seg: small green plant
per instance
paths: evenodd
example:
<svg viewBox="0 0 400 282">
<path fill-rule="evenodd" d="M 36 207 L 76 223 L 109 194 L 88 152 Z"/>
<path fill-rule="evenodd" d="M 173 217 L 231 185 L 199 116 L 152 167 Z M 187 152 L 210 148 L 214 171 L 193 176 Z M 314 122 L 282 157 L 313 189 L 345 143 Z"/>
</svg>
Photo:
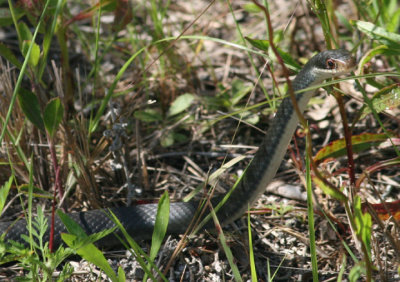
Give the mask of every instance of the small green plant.
<svg viewBox="0 0 400 282">
<path fill-rule="evenodd" d="M 65 262 L 66 258 L 73 254 L 73 250 L 69 248 L 65 248 L 61 246 L 52 253 L 49 248 L 48 242 L 44 241 L 44 236 L 48 228 L 47 218 L 44 216 L 42 208 L 37 208 L 37 216 L 33 219 L 31 228 L 29 229 L 31 236 L 22 235 L 21 238 L 26 242 L 23 244 L 12 241 L 5 242 L 3 241 L 0 242 L 0 264 L 16 261 L 26 272 L 24 278 L 19 278 L 24 281 L 52 281 L 54 272 L 61 267 L 61 270 L 57 279 L 57 281 L 63 281 L 72 275 L 73 269 L 70 264 Z M 26 248 L 27 244 L 30 248 Z"/>
</svg>

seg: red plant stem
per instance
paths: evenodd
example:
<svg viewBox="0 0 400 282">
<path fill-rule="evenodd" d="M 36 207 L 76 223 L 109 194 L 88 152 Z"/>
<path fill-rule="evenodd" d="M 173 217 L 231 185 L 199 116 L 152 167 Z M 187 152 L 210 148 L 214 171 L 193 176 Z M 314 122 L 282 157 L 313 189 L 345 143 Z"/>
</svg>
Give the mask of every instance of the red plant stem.
<svg viewBox="0 0 400 282">
<path fill-rule="evenodd" d="M 290 95 L 295 111 L 298 117 L 300 122 L 305 129 L 306 133 L 306 137 L 309 145 L 306 147 L 308 155 L 312 157 L 311 135 L 308 129 L 307 123 L 304 117 L 300 111 L 298 107 L 297 101 L 295 95 L 291 82 L 289 78 L 289 73 L 281 57 L 274 44 L 273 39 L 273 31 L 269 13 L 267 8 L 259 3 L 255 0 L 252 0 L 253 3 L 261 9 L 264 13 L 266 17 L 268 28 L 269 41 L 271 49 L 272 49 L 277 59 L 281 66 L 288 85 L 288 91 Z M 333 189 L 338 190 L 335 186 L 330 183 L 326 178 L 324 178 L 318 170 L 316 164 L 311 157 L 310 163 L 315 175 L 319 179 L 326 185 Z"/>
<path fill-rule="evenodd" d="M 48 135 L 47 135 L 50 145 L 50 152 L 54 170 L 55 172 L 55 182 L 53 196 L 52 211 L 51 218 L 50 231 L 49 246 L 50 252 L 53 252 L 54 233 L 55 215 L 56 199 L 57 191 L 58 193 L 60 201 L 63 197 L 63 191 L 60 178 L 60 166 L 58 165 L 56 153 L 54 144 L 52 138 Z"/>
<path fill-rule="evenodd" d="M 333 94 L 338 104 L 343 126 L 345 142 L 346 143 L 346 147 L 348 162 L 348 168 L 347 170 L 349 175 L 351 187 L 355 187 L 356 183 L 354 167 L 354 161 L 353 154 L 351 137 L 352 133 L 351 129 L 349 127 L 347 118 L 344 105 L 343 99 L 340 93 L 334 90 Z M 353 198 L 355 190 L 354 192 L 352 188 L 351 193 Z"/>
<path fill-rule="evenodd" d="M 48 138 L 50 145 L 50 152 L 54 170 L 56 174 L 55 175 L 55 190 L 57 190 L 59 195 L 59 196 L 60 201 L 63 197 L 64 193 L 60 180 L 61 181 L 59 176 L 60 172 L 60 168 L 58 164 L 55 148 L 53 141 L 49 136 Z"/>
<path fill-rule="evenodd" d="M 282 68 L 283 74 L 287 82 L 288 86 L 288 91 L 290 95 L 295 111 L 299 119 L 301 124 L 304 126 L 306 125 L 306 122 L 298 106 L 294 91 L 292 85 L 291 81 L 289 78 L 289 72 L 285 65 L 283 60 L 279 54 L 279 53 L 273 41 L 273 32 L 272 25 L 269 12 L 267 8 L 259 3 L 255 0 L 252 0 L 254 4 L 260 8 L 264 13 L 267 21 L 269 42 L 270 46 Z"/>
<path fill-rule="evenodd" d="M 57 186 L 58 186 L 57 183 L 58 183 L 57 178 L 59 178 L 59 170 L 60 172 L 59 166 L 56 172 L 56 178 L 54 190 L 53 195 L 52 211 L 51 216 L 50 234 L 49 243 L 49 248 L 51 253 L 53 253 L 54 231 L 55 219 L 55 212 L 56 200 Z"/>
</svg>

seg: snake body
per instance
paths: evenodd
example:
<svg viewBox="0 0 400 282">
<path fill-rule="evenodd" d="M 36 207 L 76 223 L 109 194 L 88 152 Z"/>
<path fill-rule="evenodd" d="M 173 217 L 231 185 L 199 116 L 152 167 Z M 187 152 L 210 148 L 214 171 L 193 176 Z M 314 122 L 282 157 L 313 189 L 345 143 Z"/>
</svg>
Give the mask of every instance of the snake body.
<svg viewBox="0 0 400 282">
<path fill-rule="evenodd" d="M 298 118 L 293 106 L 290 96 L 284 98 L 269 128 L 263 141 L 239 182 L 230 194 L 227 200 L 217 212 L 217 216 L 221 225 L 225 225 L 239 218 L 265 189 L 275 175 L 285 154 L 287 148 L 298 123 Z M 355 61 L 348 51 L 341 49 L 321 52 L 310 59 L 292 82 L 293 90 L 297 92 L 316 85 L 327 79 L 350 72 L 355 65 Z M 114 208 L 110 209 L 117 217 L 129 234 L 136 240 L 146 240 L 151 238 L 153 232 L 157 210 L 157 204 L 144 204 L 135 206 Z M 166 234 L 183 234 L 191 223 L 199 207 L 199 202 L 195 201 L 188 202 L 178 202 L 170 204 L 169 224 Z M 68 215 L 83 228 L 88 235 L 116 226 L 105 211 L 100 209 L 84 212 L 72 213 Z M 12 240 L 27 244 L 21 238 L 21 234 L 27 234 L 26 221 L 20 220 L 16 222 L 0 222 L 0 234 L 5 232 L 5 240 Z M 303 112 L 315 90 L 311 90 L 295 94 L 299 110 Z M 54 235 L 54 242 L 56 246 L 62 243 L 60 234 L 67 231 L 60 219 L 56 215 Z M 120 244 L 119 240 L 111 234 L 96 242 L 99 246 L 110 247 Z M 49 230 L 44 237 L 45 241 L 49 240 Z M 217 198 L 212 204 L 219 202 L 221 198 Z"/>
</svg>

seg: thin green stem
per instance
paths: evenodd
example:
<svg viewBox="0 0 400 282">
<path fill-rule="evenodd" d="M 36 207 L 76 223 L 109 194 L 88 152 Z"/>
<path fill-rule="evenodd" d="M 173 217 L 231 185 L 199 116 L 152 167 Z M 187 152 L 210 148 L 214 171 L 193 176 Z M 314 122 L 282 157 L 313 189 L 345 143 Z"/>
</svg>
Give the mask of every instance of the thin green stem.
<svg viewBox="0 0 400 282">
<path fill-rule="evenodd" d="M 312 191 L 311 172 L 311 168 L 310 163 L 312 156 L 307 154 L 306 159 L 306 182 L 307 196 L 308 218 L 309 233 L 310 239 L 309 238 L 310 253 L 312 266 L 313 280 L 318 282 L 318 269 L 316 249 L 314 219 L 313 196 Z M 305 145 L 308 146 L 308 144 Z"/>
</svg>

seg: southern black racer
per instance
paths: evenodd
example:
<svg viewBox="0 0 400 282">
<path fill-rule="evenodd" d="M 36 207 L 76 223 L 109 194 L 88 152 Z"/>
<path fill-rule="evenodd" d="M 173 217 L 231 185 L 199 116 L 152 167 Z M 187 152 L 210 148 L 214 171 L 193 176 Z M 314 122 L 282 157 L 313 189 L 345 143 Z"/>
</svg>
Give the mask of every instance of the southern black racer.
<svg viewBox="0 0 400 282">
<path fill-rule="evenodd" d="M 291 101 L 290 97 L 285 97 L 282 102 L 275 116 L 270 125 L 263 141 L 240 181 L 231 194 L 229 198 L 217 213 L 220 224 L 225 225 L 240 217 L 260 194 L 264 192 L 267 185 L 274 177 L 284 156 L 289 143 L 298 123 L 298 118 Z M 349 52 L 342 49 L 323 51 L 312 57 L 297 75 L 292 83 L 294 91 L 302 90 L 317 85 L 326 79 L 351 72 L 355 65 L 355 61 Z M 130 235 L 137 240 L 145 240 L 151 238 L 157 210 L 157 204 L 147 204 L 135 206 L 112 208 L 111 210 L 118 218 Z M 168 229 L 167 234 L 183 234 L 191 222 L 199 206 L 199 201 L 181 202 L 171 203 Z M 114 222 L 106 215 L 105 210 L 92 210 L 92 211 L 73 213 L 69 214 L 89 235 L 114 226 Z M 13 225 L 9 222 L 0 222 L 0 234 L 6 232 L 5 241 L 10 240 L 25 242 L 20 238 L 21 234 L 27 234 L 26 221 L 21 219 Z M 305 110 L 307 104 L 315 91 L 311 90 L 295 94 L 301 113 Z M 60 245 L 62 241 L 60 234 L 67 231 L 60 219 L 56 216 L 54 245 Z M 99 246 L 109 247 L 120 243 L 112 234 L 97 242 Z M 45 236 L 45 240 L 49 240 L 49 231 Z M 212 203 L 219 202 L 219 198 Z"/>
</svg>

